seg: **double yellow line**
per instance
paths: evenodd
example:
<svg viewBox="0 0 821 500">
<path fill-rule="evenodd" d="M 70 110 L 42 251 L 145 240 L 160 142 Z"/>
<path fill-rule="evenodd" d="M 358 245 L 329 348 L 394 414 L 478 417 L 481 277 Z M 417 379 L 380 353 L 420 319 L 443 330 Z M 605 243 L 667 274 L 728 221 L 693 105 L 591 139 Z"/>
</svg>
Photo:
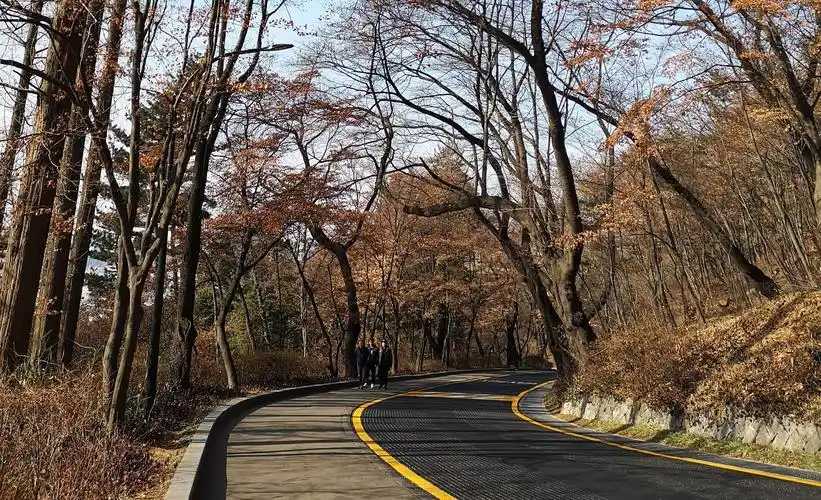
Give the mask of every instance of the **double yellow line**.
<svg viewBox="0 0 821 500">
<path fill-rule="evenodd" d="M 591 435 L 574 432 L 537 421 L 526 415 L 520 409 L 520 402 L 531 392 L 548 385 L 552 381 L 548 381 L 525 390 L 514 397 L 511 403 L 512 412 L 521 419 L 543 429 L 629 451 L 651 456 L 695 464 L 761 477 L 780 480 L 815 487 L 821 487 L 821 482 L 803 478 L 705 460 L 666 454 L 611 441 Z M 402 463 L 385 450 L 365 431 L 362 421 L 362 415 L 367 408 L 387 400 L 403 396 L 418 390 L 413 390 L 402 393 L 366 402 L 355 409 L 352 415 L 352 424 L 357 435 L 376 455 L 409 481 L 437 499 L 455 499 L 455 497 L 421 476 Z M 427 390 L 464 382 L 463 380 L 428 387 Z"/>
</svg>

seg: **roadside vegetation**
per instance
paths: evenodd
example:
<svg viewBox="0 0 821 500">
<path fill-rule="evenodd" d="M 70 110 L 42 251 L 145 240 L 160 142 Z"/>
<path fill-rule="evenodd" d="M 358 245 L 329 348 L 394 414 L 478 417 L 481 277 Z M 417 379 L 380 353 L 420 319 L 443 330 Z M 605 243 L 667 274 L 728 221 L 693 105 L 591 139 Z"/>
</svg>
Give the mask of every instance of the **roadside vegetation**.
<svg viewBox="0 0 821 500">
<path fill-rule="evenodd" d="M 706 325 L 696 324 L 676 330 L 658 330 L 648 337 L 646 330 L 626 329 L 600 339 L 574 386 L 576 392 L 607 395 L 644 402 L 659 410 L 708 416 L 717 419 L 731 415 L 763 418 L 787 416 L 806 422 L 821 422 L 821 373 L 817 359 L 821 350 L 821 292 L 792 293 L 748 310 L 711 319 Z"/>
<path fill-rule="evenodd" d="M 191 426 L 217 401 L 238 394 L 313 381 L 351 378 L 357 341 L 384 340 L 392 347 L 395 373 L 455 367 L 553 366 L 559 374 L 558 391 L 597 391 L 644 399 L 661 408 L 819 418 L 819 286 L 821 282 L 821 24 L 817 0 L 591 0 L 338 0 L 327 6 L 312 1 L 0 0 L 0 259 L 0 497 L 125 497 L 161 490 Z"/>
</svg>

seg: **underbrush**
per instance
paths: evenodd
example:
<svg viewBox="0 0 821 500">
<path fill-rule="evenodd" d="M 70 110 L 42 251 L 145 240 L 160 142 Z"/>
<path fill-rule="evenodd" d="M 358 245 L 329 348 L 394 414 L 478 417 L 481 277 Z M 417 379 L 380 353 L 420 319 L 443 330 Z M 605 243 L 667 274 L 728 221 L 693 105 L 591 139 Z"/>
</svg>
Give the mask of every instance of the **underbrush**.
<svg viewBox="0 0 821 500">
<path fill-rule="evenodd" d="M 226 391 L 221 365 L 208 347 L 209 337 L 205 334 L 198 343 L 192 390 L 177 392 L 165 381 L 169 380 L 168 359 L 161 365 L 159 393 L 150 419 L 146 422 L 142 417 L 140 392 L 144 371 L 141 363 L 137 363 L 132 378 L 133 389 L 127 412 L 129 422 L 124 432 L 114 436 L 107 436 L 104 420 L 105 407 L 99 363 L 88 360 L 74 371 L 37 379 L 18 374 L 16 378 L 0 379 L 0 499 L 56 498 L 67 499 L 125 498 L 162 495 L 162 484 L 169 480 L 187 442 L 187 436 L 219 401 L 238 394 Z M 324 366 L 314 357 L 303 358 L 301 352 L 274 351 L 251 353 L 237 352 L 236 361 L 243 392 L 255 392 L 305 383 L 315 383 L 328 378 Z M 144 356 L 138 351 L 137 360 Z"/>
<path fill-rule="evenodd" d="M 600 339 L 576 382 L 574 390 L 580 393 L 608 394 L 623 399 L 640 400 L 653 407 L 680 413 L 689 412 L 720 418 L 732 413 L 738 416 L 767 417 L 794 416 L 800 420 L 821 422 L 821 291 L 789 295 L 733 316 L 724 317 L 676 331 L 637 329 L 617 332 Z"/>
<path fill-rule="evenodd" d="M 148 487 L 154 476 L 160 472 L 160 465 L 151 458 L 147 445 L 129 435 L 107 436 L 103 419 L 103 401 L 100 376 L 88 369 L 57 380 L 43 380 L 19 385 L 0 381 L 0 498 L 59 498 L 63 499 L 130 496 Z"/>
</svg>

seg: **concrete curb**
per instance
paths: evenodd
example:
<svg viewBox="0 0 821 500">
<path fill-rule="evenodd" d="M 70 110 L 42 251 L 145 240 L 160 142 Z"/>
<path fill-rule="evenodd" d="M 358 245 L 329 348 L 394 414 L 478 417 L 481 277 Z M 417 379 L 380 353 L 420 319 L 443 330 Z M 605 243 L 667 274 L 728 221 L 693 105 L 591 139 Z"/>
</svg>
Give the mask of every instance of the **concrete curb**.
<svg viewBox="0 0 821 500">
<path fill-rule="evenodd" d="M 214 408 L 201 423 L 191 438 L 182 459 L 176 469 L 165 497 L 166 500 L 182 500 L 206 498 L 224 498 L 224 492 L 215 491 L 213 479 L 203 472 L 209 470 L 224 470 L 225 454 L 229 435 L 234 426 L 251 411 L 274 402 L 357 386 L 357 381 L 340 381 L 287 388 L 256 395 L 231 399 Z M 402 381 L 461 374 L 503 370 L 500 368 L 458 370 L 399 376 L 392 377 L 391 381 Z"/>
<path fill-rule="evenodd" d="M 795 420 L 787 416 L 781 417 L 763 418 L 739 417 L 732 408 L 728 408 L 728 415 L 722 419 L 713 419 L 702 415 L 691 413 L 677 415 L 669 411 L 655 409 L 639 400 L 628 399 L 620 400 L 610 395 L 585 395 L 565 401 L 561 412 L 579 418 L 605 420 L 625 425 L 645 424 L 662 430 L 681 431 L 717 440 L 735 439 L 746 443 L 767 446 L 776 449 L 812 454 L 821 451 L 821 425 L 815 423 Z"/>
</svg>

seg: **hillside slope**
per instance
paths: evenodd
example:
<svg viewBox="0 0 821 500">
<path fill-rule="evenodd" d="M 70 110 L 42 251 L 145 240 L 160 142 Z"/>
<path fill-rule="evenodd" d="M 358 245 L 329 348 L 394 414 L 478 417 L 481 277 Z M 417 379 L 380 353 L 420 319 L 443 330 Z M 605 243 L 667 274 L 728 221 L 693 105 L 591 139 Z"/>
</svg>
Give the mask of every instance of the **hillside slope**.
<svg viewBox="0 0 821 500">
<path fill-rule="evenodd" d="M 617 397 L 641 400 L 657 408 L 719 417 L 732 410 L 736 414 L 762 417 L 792 415 L 802 421 L 821 422 L 821 291 L 791 294 L 744 311 L 673 331 L 652 331 L 645 329 L 623 331 L 603 337 L 590 356 L 574 389 L 579 392 L 610 394 Z"/>
</svg>

